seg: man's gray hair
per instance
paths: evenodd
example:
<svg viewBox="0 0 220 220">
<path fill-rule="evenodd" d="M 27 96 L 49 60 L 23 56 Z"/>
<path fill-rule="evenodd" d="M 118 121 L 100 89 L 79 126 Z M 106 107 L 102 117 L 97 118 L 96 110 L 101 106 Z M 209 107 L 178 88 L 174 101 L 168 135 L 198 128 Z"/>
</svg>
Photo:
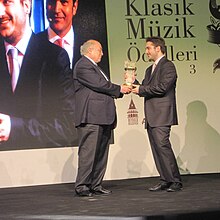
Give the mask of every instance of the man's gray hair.
<svg viewBox="0 0 220 220">
<path fill-rule="evenodd" d="M 95 44 L 95 40 L 90 40 L 86 41 L 82 46 L 81 44 L 80 51 L 81 55 L 86 55 L 88 53 L 88 49 L 93 47 Z"/>
</svg>

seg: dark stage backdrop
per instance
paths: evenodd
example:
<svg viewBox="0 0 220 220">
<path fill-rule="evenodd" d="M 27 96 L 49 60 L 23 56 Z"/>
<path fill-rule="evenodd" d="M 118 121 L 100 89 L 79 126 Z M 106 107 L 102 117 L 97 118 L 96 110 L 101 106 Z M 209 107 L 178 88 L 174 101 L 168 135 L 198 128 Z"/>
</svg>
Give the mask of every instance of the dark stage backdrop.
<svg viewBox="0 0 220 220">
<path fill-rule="evenodd" d="M 79 0 L 79 3 L 77 13 L 73 19 L 74 32 L 77 37 L 77 42 L 75 42 L 75 46 L 80 50 L 80 46 L 88 39 L 94 39 L 99 40 L 103 47 L 103 51 L 104 55 L 100 64 L 100 65 L 106 73 L 106 74 L 110 75 L 109 70 L 108 52 L 107 41 L 106 17 L 105 12 L 105 1 L 101 0 Z M 31 20 L 33 31 L 36 33 L 38 33 L 46 28 L 47 28 L 47 22 L 45 16 L 45 6 L 44 0 L 33 0 L 33 12 Z M 10 145 L 4 144 L 4 147 L 0 147 L 0 151 L 17 150 L 28 149 L 49 148 L 43 145 L 39 144 L 39 146 L 31 146 L 31 145 L 20 147 L 22 146 L 16 146 L 16 144 Z M 67 142 L 72 142 L 71 146 L 78 146 L 77 140 L 76 133 L 72 140 Z M 68 145 L 59 147 L 69 147 Z M 80 57 L 75 58 L 79 59 Z M 51 146 L 52 148 L 55 146 Z"/>
<path fill-rule="evenodd" d="M 79 46 L 87 40 L 90 39 L 94 39 L 100 41 L 103 47 L 103 51 L 104 55 L 100 64 L 100 65 L 106 73 L 107 74 L 109 74 L 109 65 L 108 56 L 107 37 L 106 20 L 105 7 L 105 1 L 103 0 L 79 0 L 79 4 L 78 8 L 77 13 L 73 20 L 73 24 L 75 33 L 78 37 L 78 40 L 77 45 Z"/>
</svg>

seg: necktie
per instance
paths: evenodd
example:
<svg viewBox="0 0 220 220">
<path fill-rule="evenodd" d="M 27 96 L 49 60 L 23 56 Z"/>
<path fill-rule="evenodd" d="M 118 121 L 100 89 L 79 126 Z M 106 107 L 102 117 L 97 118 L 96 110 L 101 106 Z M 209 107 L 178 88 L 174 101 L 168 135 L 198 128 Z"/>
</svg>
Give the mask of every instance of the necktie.
<svg viewBox="0 0 220 220">
<path fill-rule="evenodd" d="M 152 67 L 151 75 L 153 73 L 156 67 L 156 63 L 154 63 Z"/>
<path fill-rule="evenodd" d="M 14 93 L 14 89 L 15 90 L 19 75 L 20 69 L 19 63 L 18 60 L 18 50 L 15 48 L 11 48 L 8 52 L 10 66 L 11 82 L 12 90 Z"/>
<path fill-rule="evenodd" d="M 68 54 L 70 61 L 70 68 L 72 69 L 73 52 L 73 49 L 72 52 L 70 48 L 71 48 L 68 42 L 62 38 L 58 38 L 58 39 L 54 41 L 54 45 L 55 44 L 66 50 L 66 51 Z"/>
<path fill-rule="evenodd" d="M 64 40 L 62 38 L 58 38 L 60 39 L 57 39 L 54 43 L 59 46 L 63 48 L 64 44 Z"/>
</svg>

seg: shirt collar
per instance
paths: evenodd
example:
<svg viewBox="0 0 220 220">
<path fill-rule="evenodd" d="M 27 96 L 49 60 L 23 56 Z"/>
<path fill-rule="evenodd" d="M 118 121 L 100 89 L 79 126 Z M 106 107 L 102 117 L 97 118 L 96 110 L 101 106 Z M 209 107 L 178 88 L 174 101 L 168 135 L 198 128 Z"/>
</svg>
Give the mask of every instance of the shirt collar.
<svg viewBox="0 0 220 220">
<path fill-rule="evenodd" d="M 68 32 L 62 39 L 66 40 L 65 41 L 65 43 L 66 43 L 73 47 L 74 43 L 74 31 L 72 25 L 71 28 Z M 48 27 L 48 37 L 49 41 L 53 43 L 58 39 L 61 38 L 50 28 L 52 27 Z"/>
<path fill-rule="evenodd" d="M 85 55 L 84 55 L 86 58 L 90 60 L 93 64 L 97 66 L 97 63 L 95 62 L 89 57 Z"/>
<path fill-rule="evenodd" d="M 157 65 L 159 62 L 165 55 L 163 55 L 157 59 L 154 63 Z"/>
</svg>

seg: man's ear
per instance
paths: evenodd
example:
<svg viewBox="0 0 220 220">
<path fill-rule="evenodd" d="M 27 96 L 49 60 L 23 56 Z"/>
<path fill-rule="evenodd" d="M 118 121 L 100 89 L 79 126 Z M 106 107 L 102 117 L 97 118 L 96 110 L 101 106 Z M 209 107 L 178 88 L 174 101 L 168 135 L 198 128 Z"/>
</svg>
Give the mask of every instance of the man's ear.
<svg viewBox="0 0 220 220">
<path fill-rule="evenodd" d="M 161 51 L 161 47 L 160 46 L 156 46 L 156 51 L 159 52 Z"/>
<path fill-rule="evenodd" d="M 30 14 L 31 10 L 31 1 L 29 0 L 23 0 L 23 3 L 24 9 L 26 13 L 26 14 Z"/>
<path fill-rule="evenodd" d="M 78 0 L 76 0 L 74 4 L 73 5 L 73 16 L 75 16 L 78 8 Z"/>
</svg>

